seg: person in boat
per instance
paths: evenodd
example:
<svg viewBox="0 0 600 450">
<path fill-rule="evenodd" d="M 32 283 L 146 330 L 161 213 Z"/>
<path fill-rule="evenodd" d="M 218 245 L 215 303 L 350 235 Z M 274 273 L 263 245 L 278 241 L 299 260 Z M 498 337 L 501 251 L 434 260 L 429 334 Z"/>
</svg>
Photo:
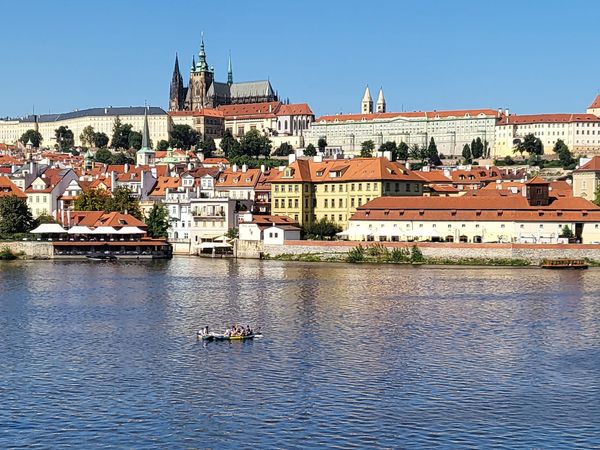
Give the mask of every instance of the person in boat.
<svg viewBox="0 0 600 450">
<path fill-rule="evenodd" d="M 226 337 L 228 337 L 232 336 L 232 328 L 227 328 L 224 333 L 225 338 Z"/>
<path fill-rule="evenodd" d="M 248 324 L 245 331 L 247 336 L 252 335 L 252 330 Z"/>
</svg>

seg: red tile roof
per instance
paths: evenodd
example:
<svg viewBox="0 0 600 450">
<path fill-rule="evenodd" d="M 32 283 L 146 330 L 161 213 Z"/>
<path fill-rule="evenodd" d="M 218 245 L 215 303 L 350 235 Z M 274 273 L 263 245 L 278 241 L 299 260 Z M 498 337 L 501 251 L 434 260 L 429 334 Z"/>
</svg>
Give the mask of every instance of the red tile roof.
<svg viewBox="0 0 600 450">
<path fill-rule="evenodd" d="M 593 102 L 589 107 L 589 109 L 593 109 L 600 108 L 600 95 L 597 95 Z"/>
<path fill-rule="evenodd" d="M 275 114 L 279 116 L 286 115 L 314 115 L 309 105 L 305 103 L 297 104 L 281 105 L 281 106 Z"/>
<path fill-rule="evenodd" d="M 473 110 L 458 110 L 418 112 L 392 112 L 382 113 L 360 114 L 350 114 L 328 115 L 317 118 L 315 122 L 330 122 L 363 121 L 402 118 L 412 118 L 435 119 L 455 118 L 474 117 L 481 115 L 497 117 L 499 112 L 491 109 L 475 109 Z"/>
<path fill-rule="evenodd" d="M 0 176 L 0 197 L 4 197 L 14 195 L 20 198 L 27 198 L 27 195 L 17 186 L 8 178 L 4 176 Z"/>
<path fill-rule="evenodd" d="M 217 177 L 215 181 L 215 188 L 252 188 L 256 186 L 261 173 L 259 169 L 248 169 L 244 173 L 240 168 L 234 173 L 232 169 L 228 169 L 221 172 Z"/>
<path fill-rule="evenodd" d="M 123 226 L 134 226 L 146 229 L 146 224 L 138 219 L 129 214 L 125 214 L 118 212 L 90 211 L 71 211 L 71 225 L 78 225 L 90 227 L 109 226 L 117 228 L 117 229 Z"/>
<path fill-rule="evenodd" d="M 570 114 L 548 114 L 526 115 L 512 115 L 508 116 L 508 120 L 503 120 L 498 122 L 498 126 L 509 125 L 520 125 L 540 123 L 561 123 L 584 122 L 600 122 L 600 117 L 590 114 Z"/>
<path fill-rule="evenodd" d="M 594 156 L 591 160 L 579 168 L 574 171 L 577 172 L 586 172 L 590 171 L 595 172 L 599 172 L 600 170 L 600 156 Z"/>
<path fill-rule="evenodd" d="M 223 114 L 225 118 L 234 117 L 265 115 L 274 115 L 276 109 L 280 107 L 282 103 L 275 101 L 277 102 L 270 102 L 246 104 L 220 105 L 217 109 Z"/>
</svg>

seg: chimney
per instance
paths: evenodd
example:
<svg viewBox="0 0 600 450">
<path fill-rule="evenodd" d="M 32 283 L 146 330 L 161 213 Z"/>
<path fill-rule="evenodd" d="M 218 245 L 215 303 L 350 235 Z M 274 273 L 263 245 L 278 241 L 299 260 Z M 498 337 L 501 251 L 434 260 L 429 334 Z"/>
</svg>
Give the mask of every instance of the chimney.
<svg viewBox="0 0 600 450">
<path fill-rule="evenodd" d="M 387 161 L 392 161 L 392 155 L 391 151 L 384 151 L 383 153 L 382 151 L 382 156 L 387 159 L 389 160 Z"/>
<path fill-rule="evenodd" d="M 506 122 L 508 125 L 509 121 L 510 112 L 508 108 L 505 110 L 505 114 Z"/>
<path fill-rule="evenodd" d="M 238 169 L 237 163 L 236 165 L 235 163 L 232 167 L 232 172 L 236 173 Z"/>
<path fill-rule="evenodd" d="M 500 107 L 498 110 L 498 117 L 501 117 L 502 115 L 503 109 Z"/>
<path fill-rule="evenodd" d="M 266 168 L 265 164 L 261 164 L 260 168 L 261 172 L 261 173 L 265 173 L 266 169 Z"/>
<path fill-rule="evenodd" d="M 245 164 L 243 164 L 242 167 L 242 171 L 243 173 L 247 172 L 248 168 L 249 167 Z"/>
<path fill-rule="evenodd" d="M 324 160 L 323 159 L 322 155 L 316 155 L 313 157 L 313 161 L 316 163 L 320 163 Z"/>
<path fill-rule="evenodd" d="M 295 162 L 296 160 L 296 154 L 294 153 L 292 153 L 288 155 L 288 164 L 291 164 Z"/>
<path fill-rule="evenodd" d="M 124 165 L 124 172 L 127 173 L 129 172 L 129 165 L 130 164 L 126 163 Z"/>
</svg>

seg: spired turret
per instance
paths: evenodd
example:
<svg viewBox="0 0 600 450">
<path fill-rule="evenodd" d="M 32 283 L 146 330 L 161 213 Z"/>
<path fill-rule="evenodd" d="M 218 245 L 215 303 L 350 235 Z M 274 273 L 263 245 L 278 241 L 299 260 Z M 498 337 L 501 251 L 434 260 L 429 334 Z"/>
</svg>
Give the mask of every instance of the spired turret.
<svg viewBox="0 0 600 450">
<path fill-rule="evenodd" d="M 175 63 L 170 87 L 169 108 L 171 111 L 175 111 L 183 109 L 183 105 L 185 100 L 185 91 L 183 81 L 179 67 L 178 59 L 178 55 L 176 53 Z"/>
<path fill-rule="evenodd" d="M 386 111 L 386 104 L 382 88 L 380 88 L 376 104 L 376 112 L 379 113 L 385 113 Z"/>
<path fill-rule="evenodd" d="M 153 165 L 155 161 L 155 152 L 150 147 L 150 140 L 149 133 L 148 118 L 147 114 L 148 108 L 146 108 L 144 118 L 144 125 L 142 135 L 142 145 L 141 149 L 137 151 L 136 156 L 136 161 L 138 165 Z"/>
<path fill-rule="evenodd" d="M 361 113 L 364 114 L 369 114 L 373 113 L 373 101 L 370 92 L 369 86 L 367 84 L 361 103 Z"/>
</svg>

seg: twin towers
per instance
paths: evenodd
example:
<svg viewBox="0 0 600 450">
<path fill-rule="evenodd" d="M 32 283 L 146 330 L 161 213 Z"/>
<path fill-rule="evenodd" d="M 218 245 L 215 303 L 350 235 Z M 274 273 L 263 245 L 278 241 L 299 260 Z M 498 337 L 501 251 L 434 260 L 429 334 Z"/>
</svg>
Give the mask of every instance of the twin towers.
<svg viewBox="0 0 600 450">
<path fill-rule="evenodd" d="M 373 102 L 370 91 L 369 87 L 367 84 L 361 103 L 361 114 L 373 114 Z M 380 88 L 376 104 L 376 113 L 386 113 L 386 104 L 382 88 Z"/>
</svg>

